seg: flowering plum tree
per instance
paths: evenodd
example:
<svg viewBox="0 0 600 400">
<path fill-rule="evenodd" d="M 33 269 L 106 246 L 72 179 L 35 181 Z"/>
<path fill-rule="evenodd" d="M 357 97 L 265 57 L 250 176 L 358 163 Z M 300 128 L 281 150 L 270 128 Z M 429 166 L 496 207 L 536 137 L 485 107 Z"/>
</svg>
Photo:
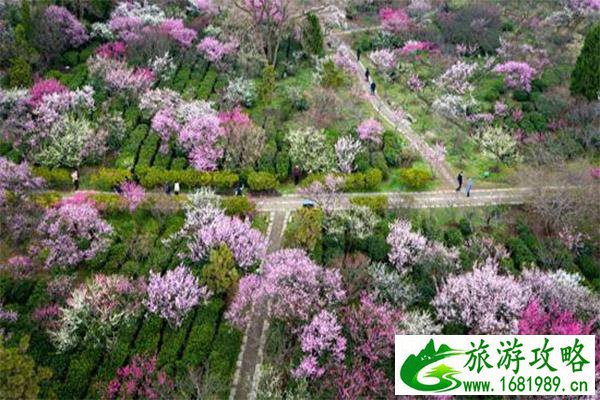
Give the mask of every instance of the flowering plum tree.
<svg viewBox="0 0 600 400">
<path fill-rule="evenodd" d="M 111 343 L 118 327 L 131 322 L 137 316 L 142 304 L 142 298 L 145 291 L 145 285 L 142 280 L 132 281 L 123 276 L 98 274 L 72 292 L 71 296 L 67 301 L 66 307 L 62 308 L 62 314 L 59 323 L 59 329 L 49 333 L 59 351 L 65 351 L 77 346 L 80 342 L 94 341 L 100 344 Z"/>
<path fill-rule="evenodd" d="M 473 63 L 466 63 L 462 61 L 458 61 L 441 75 L 435 82 L 436 85 L 445 89 L 448 93 L 458 95 L 463 95 L 472 90 L 473 88 L 469 81 L 469 80 L 477 69 L 477 64 Z"/>
<path fill-rule="evenodd" d="M 362 141 L 368 142 L 372 142 L 376 144 L 381 143 L 381 137 L 383 130 L 383 126 L 377 120 L 370 118 L 360 123 L 357 130 L 359 137 Z"/>
<path fill-rule="evenodd" d="M 327 171 L 331 169 L 333 162 L 333 153 L 331 147 L 327 144 L 326 137 L 323 130 L 318 130 L 312 127 L 306 127 L 308 128 L 290 130 L 286 137 L 290 145 L 289 155 L 293 165 L 297 165 L 306 172 L 318 172 Z"/>
<path fill-rule="evenodd" d="M 390 250 L 388 257 L 391 263 L 401 272 L 405 272 L 407 267 L 420 257 L 425 251 L 427 243 L 427 239 L 418 233 L 412 232 L 412 224 L 408 221 L 399 219 L 394 222 L 390 228 L 390 232 L 387 238 L 387 242 L 390 246 Z"/>
<path fill-rule="evenodd" d="M 321 310 L 318 314 L 314 316 L 310 323 L 303 328 L 300 338 L 301 348 L 305 355 L 299 365 L 292 373 L 295 377 L 300 378 L 305 377 L 316 378 L 320 377 L 324 374 L 325 369 L 319 366 L 319 360 L 328 357 L 332 358 L 328 362 L 340 363 L 344 361 L 346 346 L 346 340 L 342 334 L 342 328 L 334 314 L 326 310 Z"/>
<path fill-rule="evenodd" d="M 385 74 L 389 74 L 397 65 L 397 59 L 396 55 L 393 51 L 386 49 L 380 49 L 382 50 L 377 50 L 370 53 L 369 58 L 374 64 L 378 70 Z"/>
<path fill-rule="evenodd" d="M 105 395 L 108 400 L 145 398 L 152 399 L 167 398 L 171 396 L 174 388 L 174 383 L 164 370 L 158 369 L 156 356 L 149 357 L 135 355 L 126 366 L 119 368 L 115 378 L 109 382 Z"/>
<path fill-rule="evenodd" d="M 169 270 L 162 276 L 158 273 L 151 272 L 147 289 L 147 298 L 145 304 L 149 311 L 157 314 L 174 326 L 179 327 L 187 313 L 202 301 L 207 300 L 209 296 L 208 288 L 199 286 L 197 278 L 184 265 L 180 265 L 173 270 Z"/>
<path fill-rule="evenodd" d="M 348 136 L 343 137 L 339 138 L 335 145 L 335 149 L 337 165 L 340 172 L 347 173 L 351 173 L 354 169 L 354 161 L 357 155 L 363 150 L 360 142 Z"/>
<path fill-rule="evenodd" d="M 255 162 L 259 159 L 263 151 L 266 140 L 266 135 L 265 130 L 258 126 L 245 114 L 241 111 L 239 107 L 235 107 L 234 109 L 228 112 L 221 112 L 219 116 L 224 133 L 223 138 L 225 143 L 223 144 L 224 152 L 224 163 L 225 167 L 233 169 L 241 169 L 253 166 Z"/>
<path fill-rule="evenodd" d="M 36 44 L 42 51 L 44 58 L 49 61 L 55 58 L 63 52 L 73 47 L 78 47 L 88 41 L 89 37 L 85 28 L 66 8 L 54 5 L 50 5 L 43 11 L 43 15 L 35 26 L 36 30 L 35 40 Z"/>
<path fill-rule="evenodd" d="M 566 310 L 561 310 L 557 304 L 553 303 L 546 307 L 537 299 L 533 298 L 529 303 L 523 312 L 518 324 L 519 329 L 517 333 L 531 335 L 543 334 L 562 335 L 574 335 L 591 334 L 591 324 L 584 324 L 580 321 L 576 319 L 574 314 L 570 311 Z"/>
<path fill-rule="evenodd" d="M 524 62 L 509 61 L 498 65 L 494 68 L 494 72 L 504 75 L 505 79 L 505 83 L 509 88 L 525 90 L 530 93 L 531 89 L 531 82 L 537 73 L 537 71 L 528 64 Z"/>
<path fill-rule="evenodd" d="M 497 334 L 516 333 L 518 329 L 518 320 L 529 299 L 530 292 L 511 276 L 498 274 L 498 262 L 489 258 L 483 263 L 476 264 L 472 271 L 459 275 L 450 276 L 442 285 L 432 303 L 436 310 L 440 319 L 444 322 L 458 322 L 467 326 L 471 332 L 478 334 Z"/>
<path fill-rule="evenodd" d="M 120 186 L 120 196 L 122 200 L 126 203 L 130 211 L 131 212 L 135 211 L 140 204 L 144 199 L 145 195 L 145 191 L 143 187 L 136 183 L 131 181 L 125 181 Z"/>
<path fill-rule="evenodd" d="M 412 23 L 410 18 L 404 10 L 400 9 L 395 9 L 384 7 L 379 10 L 379 16 L 382 28 L 387 31 L 393 33 L 401 33 L 406 32 L 411 29 Z"/>
<path fill-rule="evenodd" d="M 59 266 L 63 267 L 74 266 L 85 260 L 91 260 L 100 252 L 104 251 L 109 245 L 112 232 L 112 227 L 101 218 L 93 203 L 85 198 L 68 200 L 48 209 L 38 227 L 38 232 L 41 236 L 40 244 L 47 252 L 44 263 L 48 267 Z"/>
<path fill-rule="evenodd" d="M 223 42 L 218 39 L 211 36 L 208 36 L 203 39 L 200 42 L 197 46 L 197 50 L 203 55 L 205 59 L 211 62 L 215 63 L 219 63 L 226 56 L 233 53 L 237 48 L 239 44 L 234 40 L 227 42 Z"/>
<path fill-rule="evenodd" d="M 337 49 L 336 53 L 331 57 L 336 66 L 340 68 L 349 74 L 355 74 L 359 71 L 359 67 L 349 47 L 345 44 L 341 44 Z"/>
<path fill-rule="evenodd" d="M 295 249 L 284 249 L 268 255 L 262 264 L 259 274 L 253 274 L 243 277 L 240 281 L 240 288 L 226 315 L 231 322 L 240 327 L 244 327 L 248 322 L 250 305 L 257 301 L 269 300 L 271 305 L 270 310 L 271 318 L 288 321 L 291 329 L 299 323 L 308 322 L 315 313 L 322 309 L 339 303 L 345 299 L 345 292 L 342 286 L 341 276 L 338 272 L 323 268 L 314 263 L 303 250 Z"/>
</svg>

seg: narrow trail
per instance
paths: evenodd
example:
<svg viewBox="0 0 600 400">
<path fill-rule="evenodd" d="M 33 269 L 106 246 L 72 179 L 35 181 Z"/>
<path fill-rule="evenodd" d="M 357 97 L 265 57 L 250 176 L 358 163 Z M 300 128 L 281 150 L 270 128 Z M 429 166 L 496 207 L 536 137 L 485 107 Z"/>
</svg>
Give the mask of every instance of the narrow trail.
<svg viewBox="0 0 600 400">
<path fill-rule="evenodd" d="M 269 324 L 268 317 L 268 310 L 270 305 L 266 302 L 262 302 L 253 304 L 252 314 L 249 324 L 245 331 L 240 352 L 236 366 L 236 369 L 229 398 L 230 400 L 247 399 L 255 400 L 260 371 L 259 367 L 262 363 L 264 347 Z M 284 231 L 289 213 L 284 211 L 277 212 L 271 212 L 271 222 L 268 229 L 268 233 L 269 243 L 268 252 L 272 253 L 280 248 Z"/>
<path fill-rule="evenodd" d="M 445 188 L 450 188 L 456 183 L 450 166 L 444 161 L 439 161 L 432 159 L 433 149 L 413 130 L 409 121 L 399 116 L 390 107 L 380 96 L 376 89 L 375 95 L 370 94 L 370 83 L 365 78 L 366 68 L 362 61 L 357 62 L 359 69 L 356 74 L 357 79 L 367 96 L 369 102 L 379 115 L 397 130 L 409 143 L 412 148 L 420 154 L 422 158 L 428 162 L 432 167 L 437 177 L 441 179 Z M 331 33 L 333 41 L 339 43 L 344 41 L 339 37 L 349 33 L 381 29 L 379 27 L 371 27 L 367 28 L 360 28 Z"/>
</svg>

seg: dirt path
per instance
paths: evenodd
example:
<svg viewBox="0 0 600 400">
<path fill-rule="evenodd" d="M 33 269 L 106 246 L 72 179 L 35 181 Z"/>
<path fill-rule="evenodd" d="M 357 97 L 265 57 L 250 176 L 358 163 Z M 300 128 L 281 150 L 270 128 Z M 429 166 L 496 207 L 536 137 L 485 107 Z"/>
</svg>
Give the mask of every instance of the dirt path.
<svg viewBox="0 0 600 400">
<path fill-rule="evenodd" d="M 253 305 L 251 321 L 245 332 L 240 353 L 238 359 L 232 387 L 229 398 L 231 400 L 244 399 L 254 399 L 256 396 L 256 390 L 260 374 L 258 366 L 262 364 L 264 347 L 269 324 L 267 317 L 268 313 L 269 304 L 265 302 L 261 302 Z M 281 243 L 286 222 L 289 214 L 284 211 L 271 213 L 271 221 L 268 232 L 269 241 L 269 245 L 268 249 L 269 253 L 276 251 L 281 247 Z"/>
</svg>

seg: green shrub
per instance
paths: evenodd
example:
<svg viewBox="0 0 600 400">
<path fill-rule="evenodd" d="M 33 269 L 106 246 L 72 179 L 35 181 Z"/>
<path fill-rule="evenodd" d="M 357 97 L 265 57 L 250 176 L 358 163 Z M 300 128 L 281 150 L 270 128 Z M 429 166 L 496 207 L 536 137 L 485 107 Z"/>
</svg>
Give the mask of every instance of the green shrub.
<svg viewBox="0 0 600 400">
<path fill-rule="evenodd" d="M 135 346 L 135 353 L 140 354 L 144 353 L 149 354 L 153 354 L 156 352 L 160 335 L 161 327 L 163 322 L 160 317 L 155 314 L 148 314 L 146 319 L 145 319 L 136 339 Z"/>
<path fill-rule="evenodd" d="M 452 247 L 456 247 L 460 246 L 463 242 L 463 237 L 460 230 L 457 228 L 452 227 L 447 229 L 444 233 L 444 243 L 448 246 Z"/>
<path fill-rule="evenodd" d="M 400 176 L 402 183 L 412 189 L 422 189 L 431 181 L 432 177 L 430 172 L 426 170 L 420 168 L 416 168 L 404 168 L 400 170 Z"/>
<path fill-rule="evenodd" d="M 126 129 L 129 130 L 133 129 L 138 123 L 141 113 L 138 107 L 134 105 L 132 105 L 125 110 L 124 115 L 124 120 Z"/>
<path fill-rule="evenodd" d="M 389 251 L 389 244 L 387 243 L 386 236 L 378 234 L 370 236 L 367 240 L 367 253 L 370 259 L 374 261 L 378 261 L 383 262 L 387 260 L 387 256 Z"/>
<path fill-rule="evenodd" d="M 530 100 L 530 93 L 524 90 L 516 89 L 513 93 L 513 99 L 516 101 L 521 102 L 525 102 Z"/>
<path fill-rule="evenodd" d="M 341 69 L 336 66 L 332 60 L 328 60 L 323 65 L 323 70 L 322 74 L 321 81 L 322 86 L 335 89 L 341 87 L 345 82 L 345 78 L 344 74 Z"/>
<path fill-rule="evenodd" d="M 359 172 L 356 173 L 345 175 L 344 190 L 350 192 L 357 192 L 362 191 L 366 188 L 365 177 L 365 173 Z"/>
<path fill-rule="evenodd" d="M 238 216 L 242 217 L 250 214 L 254 212 L 256 207 L 254 203 L 246 196 L 230 196 L 222 198 L 221 202 L 226 214 L 232 216 Z"/>
<path fill-rule="evenodd" d="M 371 153 L 371 161 L 370 163 L 373 168 L 377 168 L 378 169 L 383 173 L 383 178 L 387 177 L 388 173 L 388 167 L 385 156 L 383 152 L 375 152 Z"/>
<path fill-rule="evenodd" d="M 34 167 L 32 172 L 36 175 L 44 179 L 48 188 L 53 189 L 58 189 L 62 190 L 72 188 L 72 182 L 69 170 L 61 168 L 55 168 L 51 169 L 46 167 Z"/>
<path fill-rule="evenodd" d="M 29 87 L 32 83 L 32 72 L 31 67 L 28 61 L 23 57 L 16 57 L 12 62 L 10 68 L 8 72 L 8 77 L 9 85 L 13 87 Z"/>
<path fill-rule="evenodd" d="M 373 191 L 377 189 L 381 183 L 383 179 L 383 172 L 376 168 L 371 168 L 365 172 L 365 190 Z"/>
<path fill-rule="evenodd" d="M 63 63 L 71 67 L 75 67 L 78 64 L 79 60 L 79 53 L 76 51 L 71 50 L 66 52 L 62 54 Z"/>
<path fill-rule="evenodd" d="M 278 183 L 277 179 L 274 175 L 267 172 L 251 172 L 248 174 L 247 181 L 248 185 L 251 191 L 261 192 L 262 191 L 271 191 L 276 188 Z"/>
<path fill-rule="evenodd" d="M 383 154 L 385 158 L 386 163 L 391 167 L 395 167 L 399 165 L 402 149 L 403 148 L 401 140 L 397 134 L 393 131 L 387 130 L 383 132 Z"/>
<path fill-rule="evenodd" d="M 290 159 L 287 151 L 281 151 L 277 153 L 276 159 L 275 166 L 277 177 L 280 181 L 284 181 L 289 175 L 290 167 Z"/>
<path fill-rule="evenodd" d="M 320 209 L 301 208 L 292 214 L 291 218 L 285 230 L 284 237 L 284 243 L 285 247 L 302 248 L 306 250 L 314 259 L 319 260 L 322 255 L 322 232 L 323 214 Z"/>
<path fill-rule="evenodd" d="M 304 29 L 303 36 L 305 47 L 308 53 L 314 55 L 321 57 L 324 55 L 324 49 L 323 42 L 324 42 L 322 29 L 320 23 L 318 16 L 313 13 L 309 13 L 306 17 L 306 25 Z"/>
<path fill-rule="evenodd" d="M 369 207 L 372 211 L 383 217 L 387 213 L 388 205 L 388 200 L 387 196 L 383 195 L 375 195 L 373 196 L 359 196 L 351 198 L 351 203 L 356 205 Z"/>
<path fill-rule="evenodd" d="M 201 282 L 205 285 L 214 293 L 219 294 L 227 292 L 230 288 L 238 282 L 240 276 L 236 268 L 236 264 L 232 252 L 226 245 L 223 244 L 216 249 L 210 251 L 208 263 L 203 267 L 201 275 Z"/>
<path fill-rule="evenodd" d="M 92 175 L 91 180 L 92 185 L 96 188 L 106 191 L 112 191 L 115 186 L 119 185 L 129 178 L 131 178 L 131 173 L 128 169 L 105 168 L 100 168 L 96 173 Z"/>
<path fill-rule="evenodd" d="M 261 171 L 271 173 L 276 173 L 275 165 L 274 165 L 277 155 L 277 144 L 275 140 L 271 138 L 266 144 L 264 148 L 261 156 L 258 162 L 258 170 Z"/>
<path fill-rule="evenodd" d="M 178 373 L 186 374 L 188 368 L 198 366 L 207 359 L 211 349 L 210 347 L 215 331 L 215 326 L 218 319 L 222 303 L 219 299 L 213 299 L 204 307 L 198 309 L 195 321 L 190 332 L 187 344 L 181 359 L 178 363 Z"/>
<path fill-rule="evenodd" d="M 463 236 L 467 237 L 471 235 L 473 231 L 472 225 L 470 220 L 464 217 L 459 220 L 458 225 L 459 229 Z"/>
<path fill-rule="evenodd" d="M 536 259 L 534 255 L 524 242 L 518 238 L 514 237 L 509 239 L 506 243 L 507 247 L 510 252 L 516 268 L 521 268 L 525 265 L 536 262 Z"/>
<path fill-rule="evenodd" d="M 368 170 L 370 167 L 370 158 L 368 152 L 364 151 L 361 151 L 356 157 L 354 161 L 354 165 L 356 169 L 356 171 L 360 172 L 364 172 Z"/>
</svg>

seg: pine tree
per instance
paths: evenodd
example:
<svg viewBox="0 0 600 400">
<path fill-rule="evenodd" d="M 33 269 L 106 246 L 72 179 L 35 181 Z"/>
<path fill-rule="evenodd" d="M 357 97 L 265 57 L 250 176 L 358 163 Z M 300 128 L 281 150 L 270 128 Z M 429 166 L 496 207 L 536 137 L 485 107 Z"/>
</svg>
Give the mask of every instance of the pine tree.
<svg viewBox="0 0 600 400">
<path fill-rule="evenodd" d="M 308 13 L 307 18 L 306 25 L 304 31 L 304 39 L 305 47 L 308 53 L 318 56 L 324 56 L 323 36 L 322 29 L 320 24 L 319 19 L 314 13 Z"/>
<path fill-rule="evenodd" d="M 262 75 L 262 80 L 259 87 L 259 95 L 265 105 L 269 105 L 272 99 L 275 87 L 276 81 L 276 73 L 275 68 L 271 65 L 266 65 L 263 70 Z"/>
<path fill-rule="evenodd" d="M 600 92 L 600 23 L 593 26 L 587 33 L 584 45 L 578 58 L 572 74 L 571 85 L 571 93 L 574 95 L 581 95 L 585 97 L 590 101 L 598 99 Z"/>
</svg>

